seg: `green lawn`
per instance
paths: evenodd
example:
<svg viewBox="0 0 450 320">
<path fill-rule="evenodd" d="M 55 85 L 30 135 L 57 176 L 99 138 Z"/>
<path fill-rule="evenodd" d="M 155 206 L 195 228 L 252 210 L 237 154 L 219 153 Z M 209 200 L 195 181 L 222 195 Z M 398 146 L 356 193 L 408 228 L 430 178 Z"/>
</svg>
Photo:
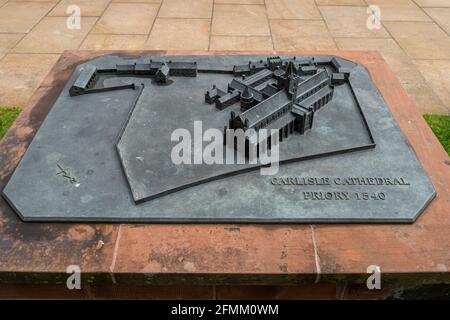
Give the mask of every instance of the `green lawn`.
<svg viewBox="0 0 450 320">
<path fill-rule="evenodd" d="M 0 139 L 2 138 L 14 121 L 21 111 L 21 109 L 17 107 L 1 107 L 0 105 Z"/>
<path fill-rule="evenodd" d="M 429 125 L 434 133 L 441 143 L 446 151 L 450 156 L 450 115 L 435 115 L 427 114 L 423 116 Z"/>
</svg>

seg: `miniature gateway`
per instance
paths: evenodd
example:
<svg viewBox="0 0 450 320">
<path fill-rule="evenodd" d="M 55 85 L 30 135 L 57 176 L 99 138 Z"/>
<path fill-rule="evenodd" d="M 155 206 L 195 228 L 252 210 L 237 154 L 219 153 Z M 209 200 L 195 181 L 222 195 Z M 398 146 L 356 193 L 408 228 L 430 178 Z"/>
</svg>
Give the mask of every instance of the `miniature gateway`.
<svg viewBox="0 0 450 320">
<path fill-rule="evenodd" d="M 361 65 L 333 56 L 209 56 L 137 57 L 105 56 L 79 65 L 69 80 L 3 192 L 4 196 L 23 220 L 44 221 L 242 222 L 413 222 L 435 195 L 432 185 L 395 122 L 366 70 Z M 230 129 L 256 133 L 264 128 L 278 131 L 279 150 L 278 171 L 272 175 L 261 175 L 261 163 L 205 163 L 203 156 L 210 142 L 207 138 L 211 129 L 222 131 Z M 178 132 L 187 133 L 189 151 L 182 155 L 189 160 L 178 164 L 173 161 L 174 147 L 180 143 Z M 221 144 L 224 159 L 230 147 Z M 274 143 L 270 136 L 264 143 L 270 148 Z M 245 154 L 253 140 L 248 134 Z"/>
</svg>

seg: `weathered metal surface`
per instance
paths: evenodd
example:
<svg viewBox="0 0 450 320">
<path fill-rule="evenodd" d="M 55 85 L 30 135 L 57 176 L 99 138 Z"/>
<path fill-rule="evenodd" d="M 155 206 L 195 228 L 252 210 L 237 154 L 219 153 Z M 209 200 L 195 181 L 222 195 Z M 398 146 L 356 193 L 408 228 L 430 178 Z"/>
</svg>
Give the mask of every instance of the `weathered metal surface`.
<svg viewBox="0 0 450 320">
<path fill-rule="evenodd" d="M 227 85 L 231 76 L 199 73 L 195 79 L 177 78 L 170 86 L 152 86 L 149 79 L 138 79 L 146 85 L 118 144 L 119 158 L 114 147 L 117 136 L 129 114 L 130 103 L 135 96 L 136 90 L 122 90 L 70 97 L 68 91 L 83 67 L 79 66 L 61 94 L 4 191 L 4 195 L 24 220 L 78 221 L 237 222 L 412 222 L 436 194 L 416 157 L 396 124 L 366 70 L 361 66 L 344 61 L 345 69 L 351 69 L 349 80 L 354 93 L 353 98 L 348 85 L 336 87 L 333 101 L 317 114 L 313 130 L 304 136 L 290 136 L 288 143 L 280 145 L 282 160 L 305 160 L 282 164 L 276 176 L 261 176 L 259 170 L 248 171 L 249 167 L 207 165 L 174 167 L 170 159 L 170 151 L 174 144 L 170 140 L 170 133 L 176 128 L 192 129 L 192 122 L 199 119 L 213 127 L 222 125 L 228 118 L 229 110 L 208 112 L 208 108 L 215 108 L 204 103 L 204 91 L 213 83 Z M 250 57 L 228 56 L 213 57 L 199 56 L 195 57 L 174 57 L 166 59 L 197 61 L 199 68 L 207 68 L 229 66 L 248 61 Z M 91 61 L 86 64 L 108 69 L 123 62 L 123 58 L 110 56 Z M 105 79 L 105 85 L 118 86 L 135 80 L 131 77 Z M 373 145 L 372 137 L 365 124 L 364 114 L 377 146 L 373 149 L 338 155 L 342 150 L 363 149 Z M 151 200 L 140 205 L 134 201 Z M 317 159 L 317 155 L 328 155 L 324 158 Z M 123 162 L 124 175 L 119 159 Z M 320 59 L 331 59 L 323 55 Z M 130 195 L 128 183 L 133 191 Z"/>
</svg>

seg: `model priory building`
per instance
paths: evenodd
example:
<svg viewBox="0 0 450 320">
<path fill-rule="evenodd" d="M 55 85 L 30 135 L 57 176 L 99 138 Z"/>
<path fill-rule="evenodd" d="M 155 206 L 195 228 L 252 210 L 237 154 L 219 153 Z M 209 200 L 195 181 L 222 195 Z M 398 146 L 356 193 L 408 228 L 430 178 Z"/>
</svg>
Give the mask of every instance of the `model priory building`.
<svg viewBox="0 0 450 320">
<path fill-rule="evenodd" d="M 261 142 L 254 137 L 259 129 L 263 128 L 267 129 L 278 130 L 279 142 L 294 132 L 303 134 L 312 127 L 315 112 L 332 100 L 335 85 L 345 82 L 347 74 L 334 72 L 331 76 L 325 67 L 318 67 L 312 59 L 297 61 L 295 59 L 283 60 L 278 57 L 269 57 L 266 62 L 260 61 L 256 63 L 250 61 L 248 65 L 234 66 L 234 74 L 242 76 L 241 79 L 235 78 L 229 83 L 227 92 L 221 90 L 214 86 L 212 90 L 208 91 L 205 96 L 205 101 L 209 103 L 215 103 L 217 108 L 222 110 L 240 101 L 241 110 L 239 114 L 231 112 L 228 126 L 224 129 L 241 129 L 245 131 L 252 129 L 252 133 L 246 136 L 246 155 L 253 146 L 258 154 Z M 266 140 L 269 150 L 272 144 L 270 135 Z"/>
</svg>

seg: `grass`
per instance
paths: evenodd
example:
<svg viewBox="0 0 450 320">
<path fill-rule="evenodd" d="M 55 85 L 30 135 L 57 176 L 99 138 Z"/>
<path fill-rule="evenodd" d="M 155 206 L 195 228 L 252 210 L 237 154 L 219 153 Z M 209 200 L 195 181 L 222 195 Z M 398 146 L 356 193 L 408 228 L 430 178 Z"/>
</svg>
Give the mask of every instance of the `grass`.
<svg viewBox="0 0 450 320">
<path fill-rule="evenodd" d="M 4 135 L 12 124 L 21 111 L 21 109 L 17 107 L 1 107 L 0 105 L 0 139 L 2 139 Z"/>
<path fill-rule="evenodd" d="M 441 143 L 448 154 L 450 155 L 450 115 L 440 115 L 424 114 L 424 118 L 438 139 Z"/>
</svg>

